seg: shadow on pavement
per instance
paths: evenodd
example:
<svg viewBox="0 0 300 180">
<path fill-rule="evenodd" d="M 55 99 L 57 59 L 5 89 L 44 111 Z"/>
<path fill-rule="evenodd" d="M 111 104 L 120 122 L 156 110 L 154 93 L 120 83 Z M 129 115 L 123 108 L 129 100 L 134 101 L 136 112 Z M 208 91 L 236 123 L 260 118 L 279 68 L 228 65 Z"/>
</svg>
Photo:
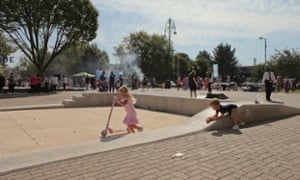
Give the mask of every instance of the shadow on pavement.
<svg viewBox="0 0 300 180">
<path fill-rule="evenodd" d="M 271 103 L 280 104 L 284 104 L 284 102 L 271 100 L 272 101 L 268 101 Z"/>
<path fill-rule="evenodd" d="M 281 121 L 292 117 L 299 116 L 299 114 L 292 114 L 294 115 L 290 115 L 284 118 L 279 118 L 267 120 L 262 121 L 252 122 L 243 127 L 244 128 L 250 128 L 261 125 L 268 126 L 273 126 L 270 124 L 277 121 Z"/>
<path fill-rule="evenodd" d="M 105 137 L 106 138 L 100 137 L 100 141 L 103 142 L 109 142 L 120 139 L 121 138 L 125 136 L 126 135 L 128 134 L 121 134 L 119 135 L 113 135 Z"/>
<path fill-rule="evenodd" d="M 225 130 L 218 130 L 210 134 L 214 135 L 212 136 L 220 137 L 224 135 L 231 135 L 232 134 L 236 135 L 240 135 L 243 133 L 239 130 L 234 130 L 229 129 Z"/>
<path fill-rule="evenodd" d="M 31 97 L 36 96 L 34 97 L 39 96 L 45 96 L 54 95 L 58 93 L 54 91 L 50 92 L 40 92 L 36 93 L 22 92 L 8 93 L 4 93 L 0 94 L 0 99 L 15 98 Z"/>
</svg>

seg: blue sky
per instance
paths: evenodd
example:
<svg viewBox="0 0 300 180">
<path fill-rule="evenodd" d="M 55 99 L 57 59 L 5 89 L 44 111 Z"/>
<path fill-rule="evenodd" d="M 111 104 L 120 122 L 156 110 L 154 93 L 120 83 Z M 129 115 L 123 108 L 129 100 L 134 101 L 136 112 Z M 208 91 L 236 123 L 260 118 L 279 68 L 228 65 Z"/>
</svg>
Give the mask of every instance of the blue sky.
<svg viewBox="0 0 300 180">
<path fill-rule="evenodd" d="M 210 52 L 220 43 L 230 43 L 236 50 L 236 57 L 241 65 L 252 65 L 255 57 L 258 63 L 264 62 L 264 42 L 257 38 L 261 36 L 266 37 L 268 45 L 267 54 L 269 59 L 271 54 L 275 53 L 275 49 L 281 50 L 287 48 L 299 48 L 300 34 L 300 0 L 209 0 L 211 1 L 203 0 L 92 0 L 93 3 L 100 12 L 98 35 L 94 42 L 102 49 L 108 52 L 112 62 L 116 62 L 116 58 L 113 55 L 114 51 L 113 47 L 121 43 L 123 37 L 127 36 L 131 33 L 143 30 L 149 33 L 164 34 L 164 28 L 169 16 L 176 22 L 177 35 L 172 37 L 174 47 L 176 52 L 186 52 L 193 60 L 200 50 L 207 50 Z"/>
<path fill-rule="evenodd" d="M 123 38 L 134 32 L 143 31 L 150 33 L 163 34 L 167 21 L 170 17 L 176 22 L 177 35 L 172 37 L 173 44 L 176 52 L 183 52 L 188 54 L 191 59 L 194 59 L 200 50 L 206 50 L 211 53 L 216 46 L 221 43 L 229 43 L 232 47 L 236 49 L 236 57 L 241 65 L 252 65 L 255 57 L 258 63 L 264 63 L 264 42 L 257 38 L 261 36 L 267 38 L 267 58 L 269 59 L 271 55 L 275 53 L 275 49 L 282 50 L 286 48 L 300 50 L 300 0 L 195 0 L 91 0 L 94 5 L 99 11 L 99 27 L 96 39 L 92 41 L 97 44 L 100 48 L 108 52 L 110 57 L 111 63 L 117 63 L 117 58 L 113 56 L 114 51 L 114 47 L 121 43 Z M 8 64 L 15 67 L 22 53 L 18 51 L 12 55 L 16 62 Z"/>
</svg>

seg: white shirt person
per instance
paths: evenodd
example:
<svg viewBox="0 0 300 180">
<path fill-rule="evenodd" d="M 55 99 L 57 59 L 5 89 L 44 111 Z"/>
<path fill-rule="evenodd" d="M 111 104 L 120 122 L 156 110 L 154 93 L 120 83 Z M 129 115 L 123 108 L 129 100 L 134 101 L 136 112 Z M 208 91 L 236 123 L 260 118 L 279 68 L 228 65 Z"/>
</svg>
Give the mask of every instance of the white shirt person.
<svg viewBox="0 0 300 180">
<path fill-rule="evenodd" d="M 268 72 L 268 69 L 265 73 L 264 71 L 263 80 L 262 78 L 262 83 L 265 83 L 266 80 L 270 80 L 274 83 L 276 83 L 276 79 L 273 71 L 272 73 L 270 70 Z"/>
<path fill-rule="evenodd" d="M 265 87 L 266 99 L 267 101 L 271 101 L 271 94 L 273 90 L 273 84 L 276 83 L 276 79 L 274 73 L 268 68 L 267 67 L 266 71 L 263 76 L 262 83 L 264 83 Z"/>
</svg>

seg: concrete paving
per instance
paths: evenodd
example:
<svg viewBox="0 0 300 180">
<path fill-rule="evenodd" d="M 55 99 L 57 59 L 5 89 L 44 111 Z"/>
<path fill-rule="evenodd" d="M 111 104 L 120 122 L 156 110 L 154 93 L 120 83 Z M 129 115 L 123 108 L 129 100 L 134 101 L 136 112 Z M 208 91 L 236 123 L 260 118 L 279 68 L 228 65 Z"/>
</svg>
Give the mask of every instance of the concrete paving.
<svg viewBox="0 0 300 180">
<path fill-rule="evenodd" d="M 130 180 L 135 179 L 160 179 L 164 180 L 175 179 L 193 179 L 197 180 L 202 179 L 242 179 L 271 180 L 275 179 L 300 180 L 300 159 L 299 155 L 300 149 L 300 129 L 299 116 L 280 121 L 268 122 L 253 125 L 243 129 L 242 134 L 238 134 L 234 131 L 230 130 L 224 130 L 202 133 L 197 133 L 152 143 L 124 148 L 65 160 L 5 173 L 0 175 L 0 179 L 90 179 L 107 179 L 111 180 L 126 179 Z M 183 156 L 173 156 L 181 152 Z"/>
<path fill-rule="evenodd" d="M 92 141 L 96 141 L 99 139 L 100 131 L 104 129 L 110 109 L 109 107 L 105 108 L 94 108 L 58 109 L 15 111 L 2 112 L 0 115 L 0 140 L 1 144 L 0 153 L 0 157 L 2 157 L 18 153 L 22 153 L 34 150 L 38 150 L 87 142 Z M 137 109 L 137 111 L 141 126 L 143 126 L 145 131 L 177 125 L 187 121 L 188 117 L 184 116 L 170 114 Z M 112 114 L 110 127 L 116 130 L 125 130 L 126 126 L 121 122 L 125 116 L 124 108 L 120 107 L 115 107 Z"/>
<path fill-rule="evenodd" d="M 21 156 L 15 156 L 10 159 L 1 159 L 0 164 L 4 166 L 10 163 L 21 165 L 15 167 L 15 169 L 25 167 L 29 168 L 3 173 L 0 179 L 20 179 L 18 178 L 38 179 L 130 179 L 227 179 L 300 179 L 299 168 L 299 133 L 296 132 L 300 130 L 298 121 L 300 117 L 297 116 L 280 121 L 252 124 L 238 134 L 234 131 L 226 130 L 221 130 L 212 132 L 196 132 L 189 135 L 173 137 L 177 130 L 183 130 L 182 125 L 170 127 L 161 128 L 151 131 L 133 135 L 99 144 L 97 141 L 83 145 L 77 145 L 75 148 L 70 146 L 46 152 L 32 153 Z M 190 92 L 184 91 L 154 89 L 143 92 L 139 90 L 133 92 L 137 94 L 151 94 L 167 96 L 188 97 Z M 230 100 L 254 102 L 257 96 L 263 97 L 263 93 L 226 92 L 226 95 L 230 97 Z M 288 106 L 299 107 L 299 94 L 289 94 L 279 93 L 273 95 L 273 100 L 282 101 Z M 38 163 L 22 163 L 34 158 L 41 158 L 39 163 L 48 163 L 43 165 L 34 167 L 29 167 Z M 148 140 L 146 139 L 156 139 L 156 141 L 164 138 L 171 138 L 166 140 L 139 145 Z M 171 158 L 177 152 L 183 152 L 185 156 L 177 158 Z M 200 99 L 204 96 L 206 92 L 200 91 Z M 7 166 L 6 170 L 13 170 L 12 166 Z M 125 146 L 119 142 L 125 143 L 126 148 L 116 149 Z M 59 161 L 58 160 L 69 158 L 69 160 Z M 184 130 L 192 132 L 190 128 Z M 80 156 L 80 158 L 73 158 L 71 157 Z M 84 167 L 78 165 L 84 163 Z M 261 103 L 267 103 L 262 100 Z M 53 161 L 58 161 L 48 164 Z M 108 151 L 114 149 L 114 151 Z"/>
<path fill-rule="evenodd" d="M 55 104 L 55 105 L 59 104 L 61 105 L 63 100 L 68 98 L 72 98 L 74 96 L 78 96 L 82 94 L 82 91 L 60 91 L 62 92 L 51 93 L 47 94 L 47 93 L 34 94 L 26 93 L 22 95 L 18 95 L 21 93 L 19 93 L 15 95 L 13 93 L 7 94 L 1 94 L 0 103 L 0 108 L 4 109 L 10 107 L 17 107 L 44 105 L 51 105 Z M 6 96 L 8 96 L 11 98 L 6 98 Z"/>
</svg>

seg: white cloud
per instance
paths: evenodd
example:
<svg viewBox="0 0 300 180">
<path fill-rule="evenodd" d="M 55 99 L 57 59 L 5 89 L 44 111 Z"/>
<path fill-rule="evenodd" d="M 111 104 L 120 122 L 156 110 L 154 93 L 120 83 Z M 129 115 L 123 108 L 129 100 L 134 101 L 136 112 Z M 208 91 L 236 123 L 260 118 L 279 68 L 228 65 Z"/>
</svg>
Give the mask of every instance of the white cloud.
<svg viewBox="0 0 300 180">
<path fill-rule="evenodd" d="M 127 33 L 143 30 L 152 33 L 163 33 L 164 25 L 169 17 L 175 20 L 177 28 L 178 34 L 174 39 L 178 45 L 182 46 L 187 45 L 206 45 L 214 41 L 221 41 L 231 39 L 257 39 L 258 36 L 266 36 L 273 33 L 280 32 L 295 32 L 300 33 L 300 1 L 294 0 L 261 0 L 257 1 L 251 0 L 245 0 L 241 1 L 233 0 L 191 0 L 187 1 L 181 0 L 115 0 L 103 1 L 93 0 L 93 2 L 100 10 L 100 21 L 109 21 L 109 27 L 101 26 L 99 30 L 102 38 L 105 38 L 105 43 L 111 44 L 112 43 L 118 44 Z M 133 17 L 120 21 L 117 16 L 102 20 L 107 12 L 119 14 L 133 15 Z M 117 27 L 114 31 L 111 27 Z"/>
</svg>

